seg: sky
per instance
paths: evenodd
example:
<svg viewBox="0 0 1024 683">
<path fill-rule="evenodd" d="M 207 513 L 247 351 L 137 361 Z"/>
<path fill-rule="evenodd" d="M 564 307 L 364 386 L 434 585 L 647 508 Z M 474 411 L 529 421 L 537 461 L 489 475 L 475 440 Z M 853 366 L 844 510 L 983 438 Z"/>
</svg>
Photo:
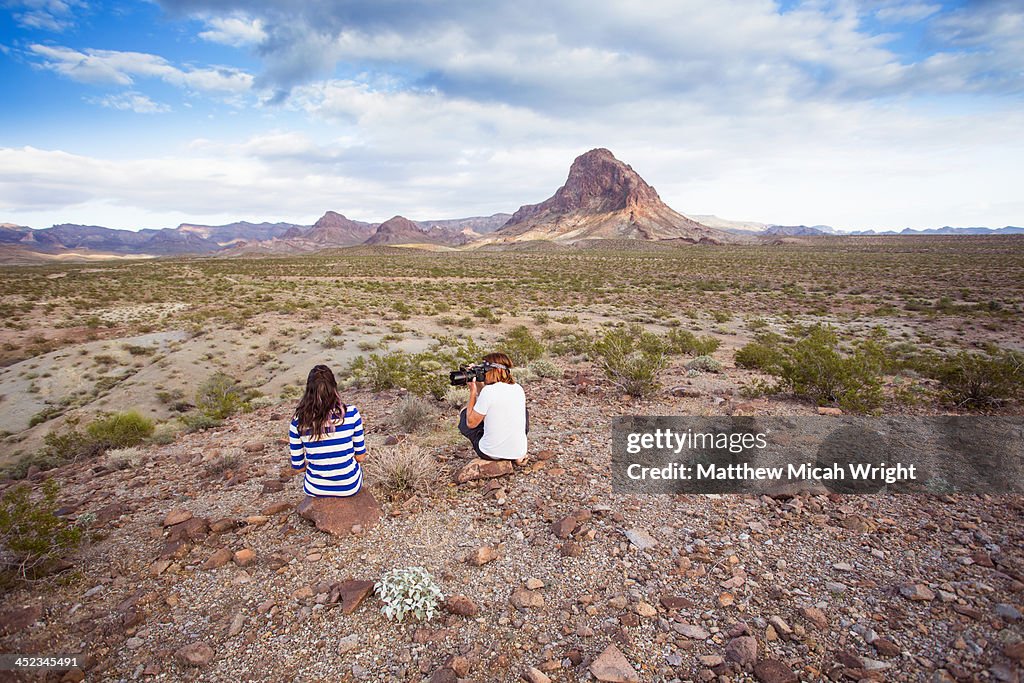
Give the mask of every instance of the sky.
<svg viewBox="0 0 1024 683">
<path fill-rule="evenodd" d="M 460 1 L 416 0 L 162 0 L 109 3 L 92 0 L 0 0 L 0 221 L 40 228 L 63 222 L 131 229 L 173 227 L 183 222 L 221 224 L 238 220 L 312 223 L 328 209 L 374 223 L 398 214 L 417 220 L 487 215 L 542 201 L 563 183 L 573 158 L 594 147 L 605 147 L 638 171 L 677 212 L 779 224 L 826 224 L 845 230 L 1024 224 L 1024 3 L 1019 0 L 658 0 Z"/>
</svg>

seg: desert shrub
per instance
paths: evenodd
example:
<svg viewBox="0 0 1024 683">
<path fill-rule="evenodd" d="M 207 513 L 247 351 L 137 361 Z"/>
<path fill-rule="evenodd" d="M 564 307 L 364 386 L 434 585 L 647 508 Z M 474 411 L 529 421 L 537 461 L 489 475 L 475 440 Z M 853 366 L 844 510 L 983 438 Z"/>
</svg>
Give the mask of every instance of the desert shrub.
<svg viewBox="0 0 1024 683">
<path fill-rule="evenodd" d="M 450 337 L 440 337 L 426 351 L 415 354 L 397 351 L 386 354 L 373 354 L 368 357 L 357 357 L 341 373 L 345 386 L 367 386 L 378 391 L 403 388 L 419 396 L 432 396 L 437 399 L 442 399 L 450 386 L 446 370 L 479 361 L 483 354 L 482 349 L 471 339 L 463 341 Z"/>
<path fill-rule="evenodd" d="M 145 452 L 135 446 L 130 447 L 113 449 L 107 451 L 105 457 L 105 463 L 108 468 L 122 470 L 135 468 L 145 460 Z"/>
<path fill-rule="evenodd" d="M 407 433 L 419 431 L 431 425 L 435 420 L 437 413 L 433 405 L 423 398 L 415 395 L 406 395 L 398 404 L 394 413 L 394 422 L 398 428 Z"/>
<path fill-rule="evenodd" d="M 881 381 L 882 351 L 875 342 L 866 342 L 845 353 L 840 350 L 836 332 L 830 327 L 815 325 L 800 339 L 783 347 L 781 360 L 773 374 L 777 374 L 794 395 L 812 400 L 821 405 L 831 403 L 853 412 L 870 412 L 878 408 L 882 401 Z"/>
<path fill-rule="evenodd" d="M 959 407 L 982 407 L 1024 397 L 1024 353 L 1003 351 L 987 354 L 963 351 L 947 357 L 930 369 L 930 374 L 939 381 L 947 399 Z"/>
<path fill-rule="evenodd" d="M 657 378 L 666 365 L 664 353 L 658 350 L 657 345 L 651 342 L 650 337 L 657 337 L 637 326 L 626 328 L 616 328 L 608 331 L 594 344 L 594 348 L 610 380 L 617 386 L 630 395 L 639 397 L 648 396 L 656 392 L 660 385 Z"/>
<path fill-rule="evenodd" d="M 722 364 L 710 356 L 706 355 L 701 355 L 686 364 L 686 369 L 690 371 L 712 373 L 720 373 L 722 370 Z"/>
<path fill-rule="evenodd" d="M 47 565 L 75 550 L 83 540 L 84 531 L 81 526 L 71 524 L 56 515 L 60 489 L 55 480 L 49 479 L 40 488 L 41 495 L 33 499 L 31 486 L 20 484 L 7 489 L 0 498 L 0 547 L 4 548 L 3 563 L 6 571 L 15 573 L 18 578 L 32 578 L 44 572 Z"/>
<path fill-rule="evenodd" d="M 548 344 L 548 349 L 552 354 L 560 356 L 571 355 L 575 355 L 590 356 L 594 351 L 594 336 L 584 331 L 572 331 L 574 332 L 561 333 L 553 332 L 551 341 Z"/>
<path fill-rule="evenodd" d="M 185 431 L 192 433 L 216 428 L 222 426 L 223 421 L 200 412 L 193 412 L 183 415 L 179 418 L 185 427 Z"/>
<path fill-rule="evenodd" d="M 432 455 L 415 444 L 407 440 L 393 446 L 386 446 L 376 449 L 363 465 L 374 486 L 393 498 L 419 493 L 428 493 L 439 476 L 438 466 Z"/>
<path fill-rule="evenodd" d="M 165 445 L 169 443 L 174 443 L 174 441 L 182 431 L 183 425 L 175 419 L 168 422 L 162 422 L 153 428 L 153 436 L 150 437 L 150 440 L 160 445 Z"/>
<path fill-rule="evenodd" d="M 87 435 L 105 450 L 112 448 L 123 448 L 138 445 L 151 436 L 154 430 L 154 422 L 135 411 L 119 412 L 95 419 L 86 428 Z"/>
<path fill-rule="evenodd" d="M 543 358 L 539 358 L 531 362 L 528 367 L 535 374 L 539 377 L 546 378 L 561 378 L 562 372 L 554 363 L 547 359 Z"/>
<path fill-rule="evenodd" d="M 698 337 L 689 331 L 676 328 L 669 331 L 665 339 L 666 348 L 673 353 L 697 356 L 709 355 L 719 348 L 721 342 L 716 338 L 709 335 Z"/>
<path fill-rule="evenodd" d="M 411 614 L 421 621 L 432 619 L 444 597 L 441 590 L 427 570 L 421 567 L 411 567 L 402 569 L 395 569 L 383 575 L 375 585 L 375 590 L 383 604 L 382 613 L 389 619 L 403 621 L 407 614 Z"/>
<path fill-rule="evenodd" d="M 242 456 L 237 452 L 230 452 L 219 456 L 207 463 L 204 468 L 205 475 L 212 478 L 222 476 L 227 472 L 237 470 L 242 464 Z"/>
<path fill-rule="evenodd" d="M 449 405 L 456 408 L 460 408 L 468 404 L 469 396 L 469 391 L 468 387 L 462 386 L 463 387 L 451 386 L 446 391 L 443 400 Z"/>
<path fill-rule="evenodd" d="M 735 352 L 735 363 L 738 367 L 761 370 L 770 373 L 777 369 L 782 359 L 782 354 L 778 347 L 781 337 L 777 335 L 759 336 L 758 339 L 745 345 Z"/>
<path fill-rule="evenodd" d="M 202 383 L 197 391 L 195 403 L 197 408 L 206 415 L 215 419 L 224 419 L 247 408 L 247 402 L 256 397 L 255 392 L 241 388 L 235 380 L 223 372 L 217 372 Z"/>
<path fill-rule="evenodd" d="M 542 356 L 545 350 L 542 342 L 533 336 L 525 325 L 518 325 L 507 332 L 498 342 L 497 346 L 498 350 L 507 354 L 515 366 L 522 366 L 529 362 Z"/>
<path fill-rule="evenodd" d="M 520 384 L 527 384 L 537 380 L 538 376 L 534 371 L 531 366 L 524 366 L 516 369 L 514 373 L 515 380 Z"/>
</svg>

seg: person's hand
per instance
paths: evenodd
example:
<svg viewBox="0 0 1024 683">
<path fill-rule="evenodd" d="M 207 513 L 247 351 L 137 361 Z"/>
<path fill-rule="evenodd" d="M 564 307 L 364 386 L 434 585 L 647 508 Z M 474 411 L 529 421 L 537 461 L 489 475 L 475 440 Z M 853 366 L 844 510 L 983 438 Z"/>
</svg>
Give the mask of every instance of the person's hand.
<svg viewBox="0 0 1024 683">
<path fill-rule="evenodd" d="M 354 455 L 354 458 L 356 462 L 361 464 L 366 458 L 366 454 L 364 453 L 362 454 Z"/>
<path fill-rule="evenodd" d="M 480 388 L 480 383 L 476 381 L 472 381 L 468 383 L 471 398 L 475 398 L 479 394 Z"/>
</svg>

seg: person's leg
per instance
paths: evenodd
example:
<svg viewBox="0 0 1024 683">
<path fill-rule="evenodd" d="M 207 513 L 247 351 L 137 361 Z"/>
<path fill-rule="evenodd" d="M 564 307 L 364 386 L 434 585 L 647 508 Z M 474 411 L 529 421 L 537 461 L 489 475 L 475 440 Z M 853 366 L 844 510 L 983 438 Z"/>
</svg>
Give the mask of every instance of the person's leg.
<svg viewBox="0 0 1024 683">
<path fill-rule="evenodd" d="M 459 430 L 470 442 L 477 456 L 483 459 L 492 460 L 492 458 L 483 453 L 480 449 L 479 445 L 484 433 L 484 427 L 483 423 L 474 428 L 469 427 L 467 421 L 466 409 L 463 409 L 460 414 L 459 425 Z"/>
</svg>

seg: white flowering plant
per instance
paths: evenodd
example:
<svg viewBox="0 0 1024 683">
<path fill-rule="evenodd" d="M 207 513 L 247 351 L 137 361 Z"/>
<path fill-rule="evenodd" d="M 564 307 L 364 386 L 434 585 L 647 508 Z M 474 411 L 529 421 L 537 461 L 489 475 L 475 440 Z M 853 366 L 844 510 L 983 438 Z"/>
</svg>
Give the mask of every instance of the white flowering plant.
<svg viewBox="0 0 1024 683">
<path fill-rule="evenodd" d="M 421 621 L 430 621 L 437 611 L 440 603 L 444 598 L 442 591 L 429 572 L 424 567 L 409 567 L 393 570 L 384 574 L 375 584 L 375 591 L 383 603 L 382 613 L 390 619 L 403 621 L 406 615 L 411 614 Z"/>
</svg>

